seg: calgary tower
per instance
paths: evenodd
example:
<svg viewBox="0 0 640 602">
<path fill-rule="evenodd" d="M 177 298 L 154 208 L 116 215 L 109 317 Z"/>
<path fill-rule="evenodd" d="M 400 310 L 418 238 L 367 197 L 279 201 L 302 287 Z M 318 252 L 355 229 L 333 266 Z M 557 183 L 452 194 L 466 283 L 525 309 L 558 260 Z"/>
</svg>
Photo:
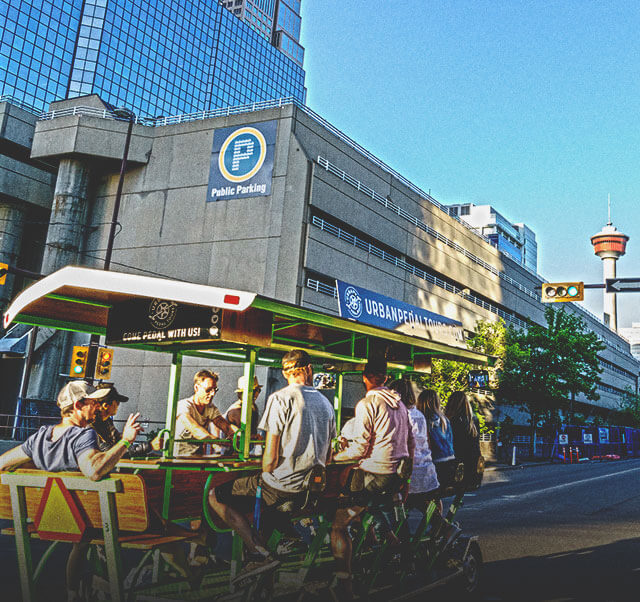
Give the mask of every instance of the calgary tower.
<svg viewBox="0 0 640 602">
<path fill-rule="evenodd" d="M 616 277 L 616 263 L 619 257 L 625 254 L 627 241 L 630 240 L 628 236 L 618 231 L 611 221 L 610 202 L 609 200 L 608 222 L 601 231 L 591 237 L 591 242 L 594 248 L 595 254 L 602 259 L 603 267 L 603 277 L 605 281 Z M 606 288 L 604 291 L 603 303 L 604 323 L 609 326 L 612 330 L 617 331 L 617 302 L 615 293 L 607 293 Z"/>
</svg>

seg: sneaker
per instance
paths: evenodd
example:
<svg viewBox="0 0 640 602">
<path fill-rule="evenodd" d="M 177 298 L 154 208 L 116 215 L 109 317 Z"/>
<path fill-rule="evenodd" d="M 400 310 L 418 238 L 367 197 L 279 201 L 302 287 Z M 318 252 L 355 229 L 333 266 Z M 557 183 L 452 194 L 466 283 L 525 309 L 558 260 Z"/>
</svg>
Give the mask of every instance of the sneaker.
<svg viewBox="0 0 640 602">
<path fill-rule="evenodd" d="M 274 570 L 280 565 L 280 561 L 269 556 L 257 561 L 248 562 L 241 571 L 231 582 L 234 585 L 240 585 L 244 582 L 253 578 L 263 573 Z"/>
</svg>

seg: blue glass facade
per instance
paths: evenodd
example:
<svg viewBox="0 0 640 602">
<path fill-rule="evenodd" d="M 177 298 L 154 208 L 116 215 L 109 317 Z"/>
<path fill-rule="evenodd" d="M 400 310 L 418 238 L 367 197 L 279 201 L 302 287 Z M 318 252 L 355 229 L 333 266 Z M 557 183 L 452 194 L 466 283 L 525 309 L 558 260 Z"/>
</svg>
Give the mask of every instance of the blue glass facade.
<svg viewBox="0 0 640 602">
<path fill-rule="evenodd" d="M 6 23 L 1 31 L 0 62 L 0 93 L 41 110 L 45 109 L 51 101 L 95 93 L 111 105 L 131 107 L 138 114 L 152 117 L 213 109 L 224 106 L 291 96 L 305 102 L 304 71 L 301 66 L 276 48 L 220 4 L 204 0 L 157 0 L 153 2 L 143 0 L 0 0 L 0 14 L 7 14 Z"/>
<path fill-rule="evenodd" d="M 8 95 L 28 105 L 42 110 L 50 100 L 64 98 L 67 93 L 69 78 L 71 72 L 76 40 L 81 17 L 83 0 L 0 0 L 0 15 L 7 15 L 0 31 L 0 95 Z"/>
</svg>

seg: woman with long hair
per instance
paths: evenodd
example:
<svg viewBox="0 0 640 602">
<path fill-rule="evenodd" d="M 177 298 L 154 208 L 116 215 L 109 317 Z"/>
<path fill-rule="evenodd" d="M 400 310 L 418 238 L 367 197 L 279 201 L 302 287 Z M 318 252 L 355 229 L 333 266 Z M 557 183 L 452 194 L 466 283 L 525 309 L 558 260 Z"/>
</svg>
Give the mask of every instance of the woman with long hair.
<svg viewBox="0 0 640 602">
<path fill-rule="evenodd" d="M 448 487 L 452 482 L 456 464 L 453 443 L 453 434 L 448 420 L 443 412 L 438 394 L 435 390 L 425 389 L 419 394 L 416 405 L 418 410 L 425 416 L 428 430 L 429 444 L 436 469 L 438 480 L 442 488 Z"/>
<path fill-rule="evenodd" d="M 468 397 L 464 391 L 454 391 L 449 397 L 445 412 L 450 422 L 453 435 L 454 451 L 457 461 L 464 463 L 464 485 L 466 490 L 478 488 L 481 478 L 478 472 L 478 460 L 481 455 L 479 441 L 479 430 L 474 412 Z"/>
<path fill-rule="evenodd" d="M 410 380 L 403 378 L 390 383 L 389 388 L 397 392 L 408 411 L 410 426 L 413 432 L 415 444 L 413 463 L 413 470 L 410 483 L 407 506 L 424 510 L 427 501 L 438 488 L 439 484 L 428 440 L 427 422 L 423 413 L 418 410 L 413 385 Z"/>
</svg>

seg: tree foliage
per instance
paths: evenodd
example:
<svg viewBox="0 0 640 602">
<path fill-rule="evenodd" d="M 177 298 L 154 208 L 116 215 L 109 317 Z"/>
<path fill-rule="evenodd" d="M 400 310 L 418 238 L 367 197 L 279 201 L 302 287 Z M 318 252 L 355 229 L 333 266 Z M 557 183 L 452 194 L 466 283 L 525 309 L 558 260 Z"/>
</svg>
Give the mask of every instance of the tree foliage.
<svg viewBox="0 0 640 602">
<path fill-rule="evenodd" d="M 419 377 L 419 384 L 424 388 L 434 389 L 438 394 L 444 406 L 451 393 L 458 390 L 463 390 L 467 389 L 469 371 L 477 368 L 477 366 L 451 360 L 433 359 L 431 375 Z M 497 363 L 489 369 L 489 378 L 491 388 L 497 387 L 499 373 L 502 368 L 506 333 L 505 322 L 501 319 L 496 322 L 478 321 L 474 332 L 467 340 L 468 347 L 476 351 L 497 357 Z M 489 432 L 484 415 L 474 402 L 474 410 L 479 423 L 481 433 Z"/>
<path fill-rule="evenodd" d="M 507 331 L 504 360 L 499 389 L 500 396 L 513 402 L 523 404 L 530 414 L 532 426 L 536 426 L 540 416 L 569 405 L 569 399 L 582 392 L 590 401 L 599 399 L 596 389 L 599 375 L 601 371 L 597 355 L 605 347 L 594 332 L 588 331 L 584 322 L 579 316 L 549 306 L 545 311 L 546 327 L 532 323 L 525 331 L 511 328 Z"/>
<path fill-rule="evenodd" d="M 640 396 L 630 388 L 626 388 L 624 392 L 621 400 L 619 404 L 619 410 L 620 412 L 618 421 L 621 425 L 637 427 L 636 428 L 640 427 Z"/>
</svg>

